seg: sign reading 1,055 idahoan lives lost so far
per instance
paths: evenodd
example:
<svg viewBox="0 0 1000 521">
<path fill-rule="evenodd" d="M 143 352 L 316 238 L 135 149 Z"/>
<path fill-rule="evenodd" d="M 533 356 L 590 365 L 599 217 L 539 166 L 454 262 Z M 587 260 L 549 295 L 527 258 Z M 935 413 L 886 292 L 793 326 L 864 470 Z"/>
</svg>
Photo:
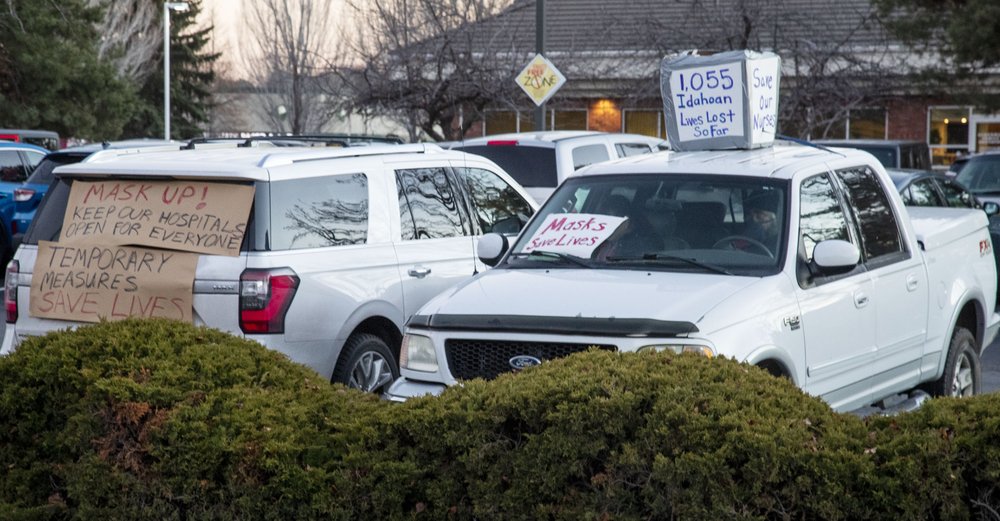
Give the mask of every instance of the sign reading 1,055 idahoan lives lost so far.
<svg viewBox="0 0 1000 521">
<path fill-rule="evenodd" d="M 194 253 L 115 246 L 72 246 L 40 240 L 32 281 L 29 311 L 30 316 L 98 323 L 101 319 L 117 320 L 132 316 L 151 318 L 168 318 L 192 322 L 192 285 L 199 255 Z"/>
<path fill-rule="evenodd" d="M 605 242 L 628 218 L 598 214 L 574 214 L 552 214 L 548 215 L 527 242 L 521 251 L 526 254 L 536 250 L 563 253 L 585 258 L 590 258 L 596 248 Z"/>
<path fill-rule="evenodd" d="M 186 181 L 144 181 L 140 180 L 90 181 L 76 180 L 72 185 L 59 241 L 61 245 L 97 244 L 110 245 L 138 245 L 209 254 L 238 256 L 246 228 L 254 191 L 253 186 L 233 183 Z"/>
<path fill-rule="evenodd" d="M 661 66 L 661 82 L 668 138 L 672 149 L 677 151 L 743 148 L 754 148 L 771 145 L 776 135 L 778 95 L 780 78 L 780 58 L 772 53 L 758 53 L 750 51 L 732 51 L 710 55 L 684 54 L 665 58 Z"/>
</svg>

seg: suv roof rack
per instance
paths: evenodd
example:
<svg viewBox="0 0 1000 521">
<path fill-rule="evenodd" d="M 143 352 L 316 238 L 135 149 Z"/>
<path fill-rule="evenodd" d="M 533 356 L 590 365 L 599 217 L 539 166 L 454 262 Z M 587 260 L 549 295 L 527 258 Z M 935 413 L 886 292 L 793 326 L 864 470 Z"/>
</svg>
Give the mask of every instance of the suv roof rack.
<svg viewBox="0 0 1000 521">
<path fill-rule="evenodd" d="M 266 168 L 287 165 L 297 162 L 322 160 L 339 158 L 399 154 L 406 154 L 436 152 L 445 152 L 442 148 L 434 144 L 428 143 L 419 143 L 417 144 L 383 145 L 327 149 L 305 150 L 295 153 L 277 153 L 265 155 L 257 165 L 262 168 Z"/>
<path fill-rule="evenodd" d="M 192 149 L 199 145 L 214 143 L 234 143 L 240 147 L 253 147 L 260 143 L 266 143 L 276 146 L 289 146 L 342 147 L 361 146 L 376 144 L 404 144 L 403 140 L 397 136 L 391 135 L 343 134 L 299 134 L 279 135 L 275 134 L 245 137 L 202 137 L 189 140 L 184 148 Z"/>
</svg>

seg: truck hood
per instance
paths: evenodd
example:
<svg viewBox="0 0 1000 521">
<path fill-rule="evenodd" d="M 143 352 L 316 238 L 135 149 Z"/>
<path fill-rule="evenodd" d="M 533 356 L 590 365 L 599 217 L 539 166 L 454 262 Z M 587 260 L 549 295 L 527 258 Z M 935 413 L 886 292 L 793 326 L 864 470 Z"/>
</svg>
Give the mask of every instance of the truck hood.
<svg viewBox="0 0 1000 521">
<path fill-rule="evenodd" d="M 476 317 L 531 317 L 535 323 L 545 323 L 545 317 L 570 317 L 582 319 L 609 319 L 618 320 L 637 319 L 697 324 L 711 309 L 735 293 L 759 282 L 758 278 L 679 272 L 604 270 L 499 269 L 486 272 L 434 299 L 421 309 L 411 322 L 414 326 L 461 328 L 464 319 L 449 320 L 444 317 L 464 317 L 466 322 L 482 324 Z"/>
</svg>

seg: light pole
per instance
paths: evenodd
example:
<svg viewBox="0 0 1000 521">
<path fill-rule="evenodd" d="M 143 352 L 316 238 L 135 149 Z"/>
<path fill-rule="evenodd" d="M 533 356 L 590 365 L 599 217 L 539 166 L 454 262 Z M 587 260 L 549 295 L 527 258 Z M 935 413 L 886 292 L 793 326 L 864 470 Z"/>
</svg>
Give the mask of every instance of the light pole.
<svg viewBox="0 0 1000 521">
<path fill-rule="evenodd" d="M 166 141 L 170 139 L 170 11 L 186 12 L 189 8 L 188 2 L 164 2 L 163 6 L 164 40 L 164 132 Z"/>
</svg>

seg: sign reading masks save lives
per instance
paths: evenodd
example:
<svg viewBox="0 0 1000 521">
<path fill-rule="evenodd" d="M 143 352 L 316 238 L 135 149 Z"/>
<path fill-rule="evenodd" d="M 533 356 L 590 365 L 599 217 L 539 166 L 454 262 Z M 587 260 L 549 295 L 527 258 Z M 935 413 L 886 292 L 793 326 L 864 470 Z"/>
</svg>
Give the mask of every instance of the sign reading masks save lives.
<svg viewBox="0 0 1000 521">
<path fill-rule="evenodd" d="M 563 253 L 585 258 L 590 258 L 596 248 L 606 241 L 628 218 L 597 214 L 574 214 L 551 214 L 546 217 L 522 250 L 525 254 L 537 250 Z"/>
<path fill-rule="evenodd" d="M 192 321 L 192 289 L 199 253 L 238 256 L 253 198 L 253 186 L 228 183 L 173 181 L 108 181 L 92 182 L 77 180 L 72 185 L 59 243 L 40 241 L 33 274 L 29 312 L 32 316 L 88 322 L 123 319 L 130 316 L 171 318 Z"/>
</svg>

